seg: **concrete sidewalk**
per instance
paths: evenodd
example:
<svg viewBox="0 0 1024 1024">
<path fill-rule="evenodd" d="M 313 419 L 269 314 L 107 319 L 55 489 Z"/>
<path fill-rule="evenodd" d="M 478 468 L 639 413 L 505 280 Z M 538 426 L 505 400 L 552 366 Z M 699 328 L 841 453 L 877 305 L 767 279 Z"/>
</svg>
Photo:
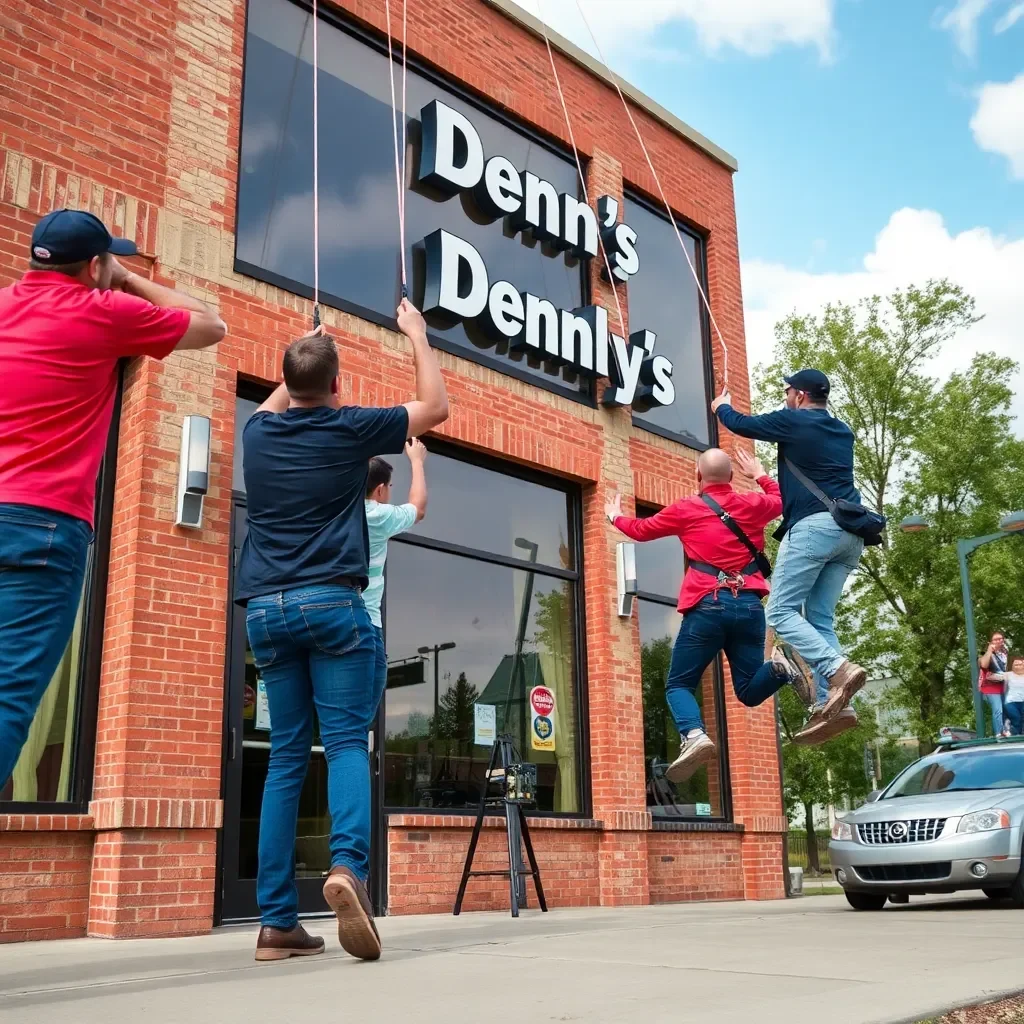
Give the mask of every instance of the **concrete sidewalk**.
<svg viewBox="0 0 1024 1024">
<path fill-rule="evenodd" d="M 881 913 L 853 913 L 842 898 L 824 896 L 770 903 L 690 904 L 641 908 L 555 911 L 545 916 L 532 911 L 516 921 L 500 914 L 386 919 L 380 922 L 386 957 L 377 964 L 355 963 L 341 953 L 329 921 L 313 923 L 329 944 L 325 956 L 263 965 L 252 961 L 255 928 L 228 928 L 202 938 L 119 942 L 84 940 L 0 946 L 0 1021 L 57 1024 L 251 1024 L 262 1021 L 410 1021 L 419 1024 L 467 1024 L 491 1018 L 533 1022 L 745 1022 L 799 1024 L 863 1024 L 918 1019 L 947 1008 L 1024 987 L 1024 912 L 972 897 L 913 900 L 908 907 L 889 907 Z"/>
</svg>

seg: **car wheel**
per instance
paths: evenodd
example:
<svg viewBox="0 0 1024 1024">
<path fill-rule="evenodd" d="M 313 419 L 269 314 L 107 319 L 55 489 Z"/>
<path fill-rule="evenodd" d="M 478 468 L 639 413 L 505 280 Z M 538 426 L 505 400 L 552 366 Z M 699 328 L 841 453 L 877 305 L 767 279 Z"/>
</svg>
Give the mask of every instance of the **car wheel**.
<svg viewBox="0 0 1024 1024">
<path fill-rule="evenodd" d="M 1011 891 L 1009 887 L 1002 888 L 985 888 L 982 890 L 985 896 L 995 901 L 1010 899 Z"/>
<path fill-rule="evenodd" d="M 857 911 L 879 911 L 883 909 L 887 900 L 887 896 L 873 893 L 849 891 L 844 893 L 850 906 Z"/>
</svg>

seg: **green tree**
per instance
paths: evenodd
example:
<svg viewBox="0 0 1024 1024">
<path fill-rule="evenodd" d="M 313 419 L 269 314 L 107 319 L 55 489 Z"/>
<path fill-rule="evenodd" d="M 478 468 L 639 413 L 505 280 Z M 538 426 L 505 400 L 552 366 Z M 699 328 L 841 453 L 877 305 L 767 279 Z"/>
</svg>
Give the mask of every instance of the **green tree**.
<svg viewBox="0 0 1024 1024">
<path fill-rule="evenodd" d="M 867 550 L 836 615 L 839 634 L 852 657 L 876 673 L 897 679 L 889 699 L 902 710 L 925 749 L 941 724 L 970 721 L 975 668 L 968 666 L 955 540 L 993 532 L 1004 513 L 1024 506 L 1024 444 L 1013 435 L 1010 407 L 1014 361 L 978 353 L 967 370 L 953 374 L 941 386 L 931 374 L 933 361 L 947 343 L 962 336 L 978 319 L 973 298 L 947 281 L 934 281 L 855 305 L 831 304 L 819 318 L 794 314 L 777 325 L 774 361 L 758 370 L 756 390 L 760 409 L 777 406 L 782 373 L 810 364 L 824 370 L 833 382 L 831 401 L 835 414 L 852 426 L 856 441 L 856 478 L 866 503 L 889 516 L 890 526 L 885 545 Z M 1018 599 L 1024 582 L 1024 560 L 1017 540 L 980 549 L 973 559 L 975 612 L 981 631 L 1000 628 L 1024 641 L 1024 603 Z M 909 514 L 924 514 L 933 525 L 928 532 L 906 535 L 895 527 Z"/>
<path fill-rule="evenodd" d="M 474 706 L 479 696 L 477 688 L 467 680 L 466 674 L 463 672 L 458 675 L 455 685 L 448 688 L 440 698 L 435 721 L 435 738 L 454 741 L 458 744 L 472 742 L 474 730 Z"/>
</svg>

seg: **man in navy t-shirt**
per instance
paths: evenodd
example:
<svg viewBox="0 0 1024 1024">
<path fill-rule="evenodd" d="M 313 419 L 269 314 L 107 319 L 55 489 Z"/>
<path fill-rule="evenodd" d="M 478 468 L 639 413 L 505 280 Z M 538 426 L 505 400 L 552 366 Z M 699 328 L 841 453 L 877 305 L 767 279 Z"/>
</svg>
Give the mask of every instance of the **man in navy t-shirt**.
<svg viewBox="0 0 1024 1024">
<path fill-rule="evenodd" d="M 294 880 L 295 842 L 299 799 L 310 756 L 315 708 L 328 766 L 331 866 L 323 895 L 338 917 L 339 940 L 345 951 L 363 960 L 376 960 L 382 951 L 365 885 L 369 867 L 370 789 L 367 737 L 387 670 L 383 645 L 360 596 L 368 581 L 369 546 L 364 500 L 370 458 L 402 451 L 407 438 L 432 430 L 449 416 L 446 390 L 419 312 L 405 299 L 398 310 L 398 327 L 412 342 L 417 398 L 399 407 L 380 409 L 339 406 L 336 344 L 320 330 L 291 344 L 283 357 L 283 383 L 248 421 L 243 433 L 243 467 L 248 503 L 248 530 L 238 566 L 236 600 L 247 607 L 246 628 L 255 663 L 266 687 L 271 730 L 271 749 L 260 823 L 257 892 L 262 924 L 255 959 L 272 960 L 322 953 L 324 940 L 308 935 L 298 921 L 298 896 Z"/>
<path fill-rule="evenodd" d="M 815 671 L 816 697 L 807 724 L 793 739 L 808 745 L 820 743 L 858 724 L 850 701 L 866 682 L 866 670 L 845 658 L 834 628 L 834 614 L 848 577 L 857 567 L 864 545 L 860 537 L 839 528 L 825 504 L 793 473 L 793 466 L 828 497 L 860 503 L 860 496 L 854 485 L 854 434 L 848 425 L 829 413 L 830 380 L 822 371 L 806 368 L 785 379 L 785 408 L 761 416 L 746 416 L 731 407 L 731 396 L 726 392 L 711 404 L 721 423 L 738 436 L 777 443 L 779 477 L 783 506 L 783 521 L 775 536 L 781 540 L 766 613 L 767 625 L 794 648 Z"/>
</svg>

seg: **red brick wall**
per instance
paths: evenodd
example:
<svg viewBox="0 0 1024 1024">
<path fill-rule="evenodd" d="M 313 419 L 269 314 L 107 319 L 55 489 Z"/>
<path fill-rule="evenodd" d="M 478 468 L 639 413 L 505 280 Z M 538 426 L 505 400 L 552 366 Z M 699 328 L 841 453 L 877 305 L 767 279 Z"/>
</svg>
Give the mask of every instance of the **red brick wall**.
<svg viewBox="0 0 1024 1024">
<path fill-rule="evenodd" d="M 308 329 L 311 303 L 235 273 L 232 269 L 245 7 L 243 0 L 84 0 L 73 9 L 52 0 L 8 0 L 0 30 L 0 285 L 21 273 L 34 219 L 60 204 L 91 209 L 141 246 L 138 269 L 217 305 L 230 330 L 218 350 L 134 364 L 126 375 L 104 641 L 93 808 L 97 833 L 89 928 L 100 935 L 174 934 L 208 928 L 212 922 L 213 830 L 221 826 L 221 760 L 235 392 L 240 377 L 276 382 L 286 341 Z M 578 893 L 552 860 L 551 892 L 571 902 L 643 903 L 652 898 L 650 820 L 644 807 L 642 720 L 637 627 L 615 615 L 614 535 L 601 510 L 612 489 L 661 504 L 694 487 L 693 454 L 631 426 L 628 410 L 589 409 L 451 355 L 440 354 L 453 412 L 441 432 L 452 440 L 582 482 L 584 499 L 585 593 L 592 804 L 601 832 L 543 832 L 542 857 L 589 852 L 587 881 Z M 409 49 L 517 117 L 566 144 L 568 139 L 543 43 L 481 0 L 409 0 Z M 708 236 L 709 297 L 730 346 L 730 383 L 741 407 L 748 399 L 732 178 L 729 170 L 640 110 L 635 113 L 673 208 Z M 748 896 L 781 892 L 780 801 L 771 711 L 743 709 L 729 696 L 726 703 L 736 818 L 747 826 L 742 845 Z M 653 193 L 657 191 L 615 92 L 566 58 L 555 55 L 592 193 L 621 195 L 624 182 Z M 408 399 L 412 385 L 411 351 L 401 336 L 327 308 L 323 317 L 342 348 L 342 395 L 351 402 L 385 405 Z M 213 425 L 211 480 L 201 531 L 173 527 L 180 423 L 186 412 L 210 415 Z M 378 31 L 385 25 L 383 0 L 347 0 L 339 5 Z M 422 851 L 397 850 L 394 906 L 422 861 Z M 443 860 L 458 844 L 433 828 L 428 846 Z M 595 295 L 615 313 L 613 296 L 593 266 Z M 719 379 L 724 361 L 717 341 L 712 349 Z"/>
<path fill-rule="evenodd" d="M 389 913 L 452 913 L 475 819 L 465 816 L 392 815 L 389 821 L 388 840 Z M 597 906 L 601 901 L 597 864 L 600 839 L 596 821 L 536 820 L 530 827 L 548 907 Z M 473 871 L 508 870 L 508 849 L 503 817 L 487 817 L 474 858 Z M 463 910 L 508 910 L 510 902 L 508 876 L 475 878 L 469 880 Z M 532 877 L 527 884 L 530 907 L 538 907 Z M 524 865 L 528 867 L 524 848 Z"/>
<path fill-rule="evenodd" d="M 93 841 L 92 822 L 87 816 L 42 816 L 0 815 L 0 943 L 41 939 L 82 937 L 86 934 Z"/>
<path fill-rule="evenodd" d="M 654 832 L 648 836 L 649 870 L 651 903 L 668 903 L 692 900 L 713 900 L 742 899 L 744 894 L 742 835 L 733 833 L 683 832 Z"/>
</svg>

